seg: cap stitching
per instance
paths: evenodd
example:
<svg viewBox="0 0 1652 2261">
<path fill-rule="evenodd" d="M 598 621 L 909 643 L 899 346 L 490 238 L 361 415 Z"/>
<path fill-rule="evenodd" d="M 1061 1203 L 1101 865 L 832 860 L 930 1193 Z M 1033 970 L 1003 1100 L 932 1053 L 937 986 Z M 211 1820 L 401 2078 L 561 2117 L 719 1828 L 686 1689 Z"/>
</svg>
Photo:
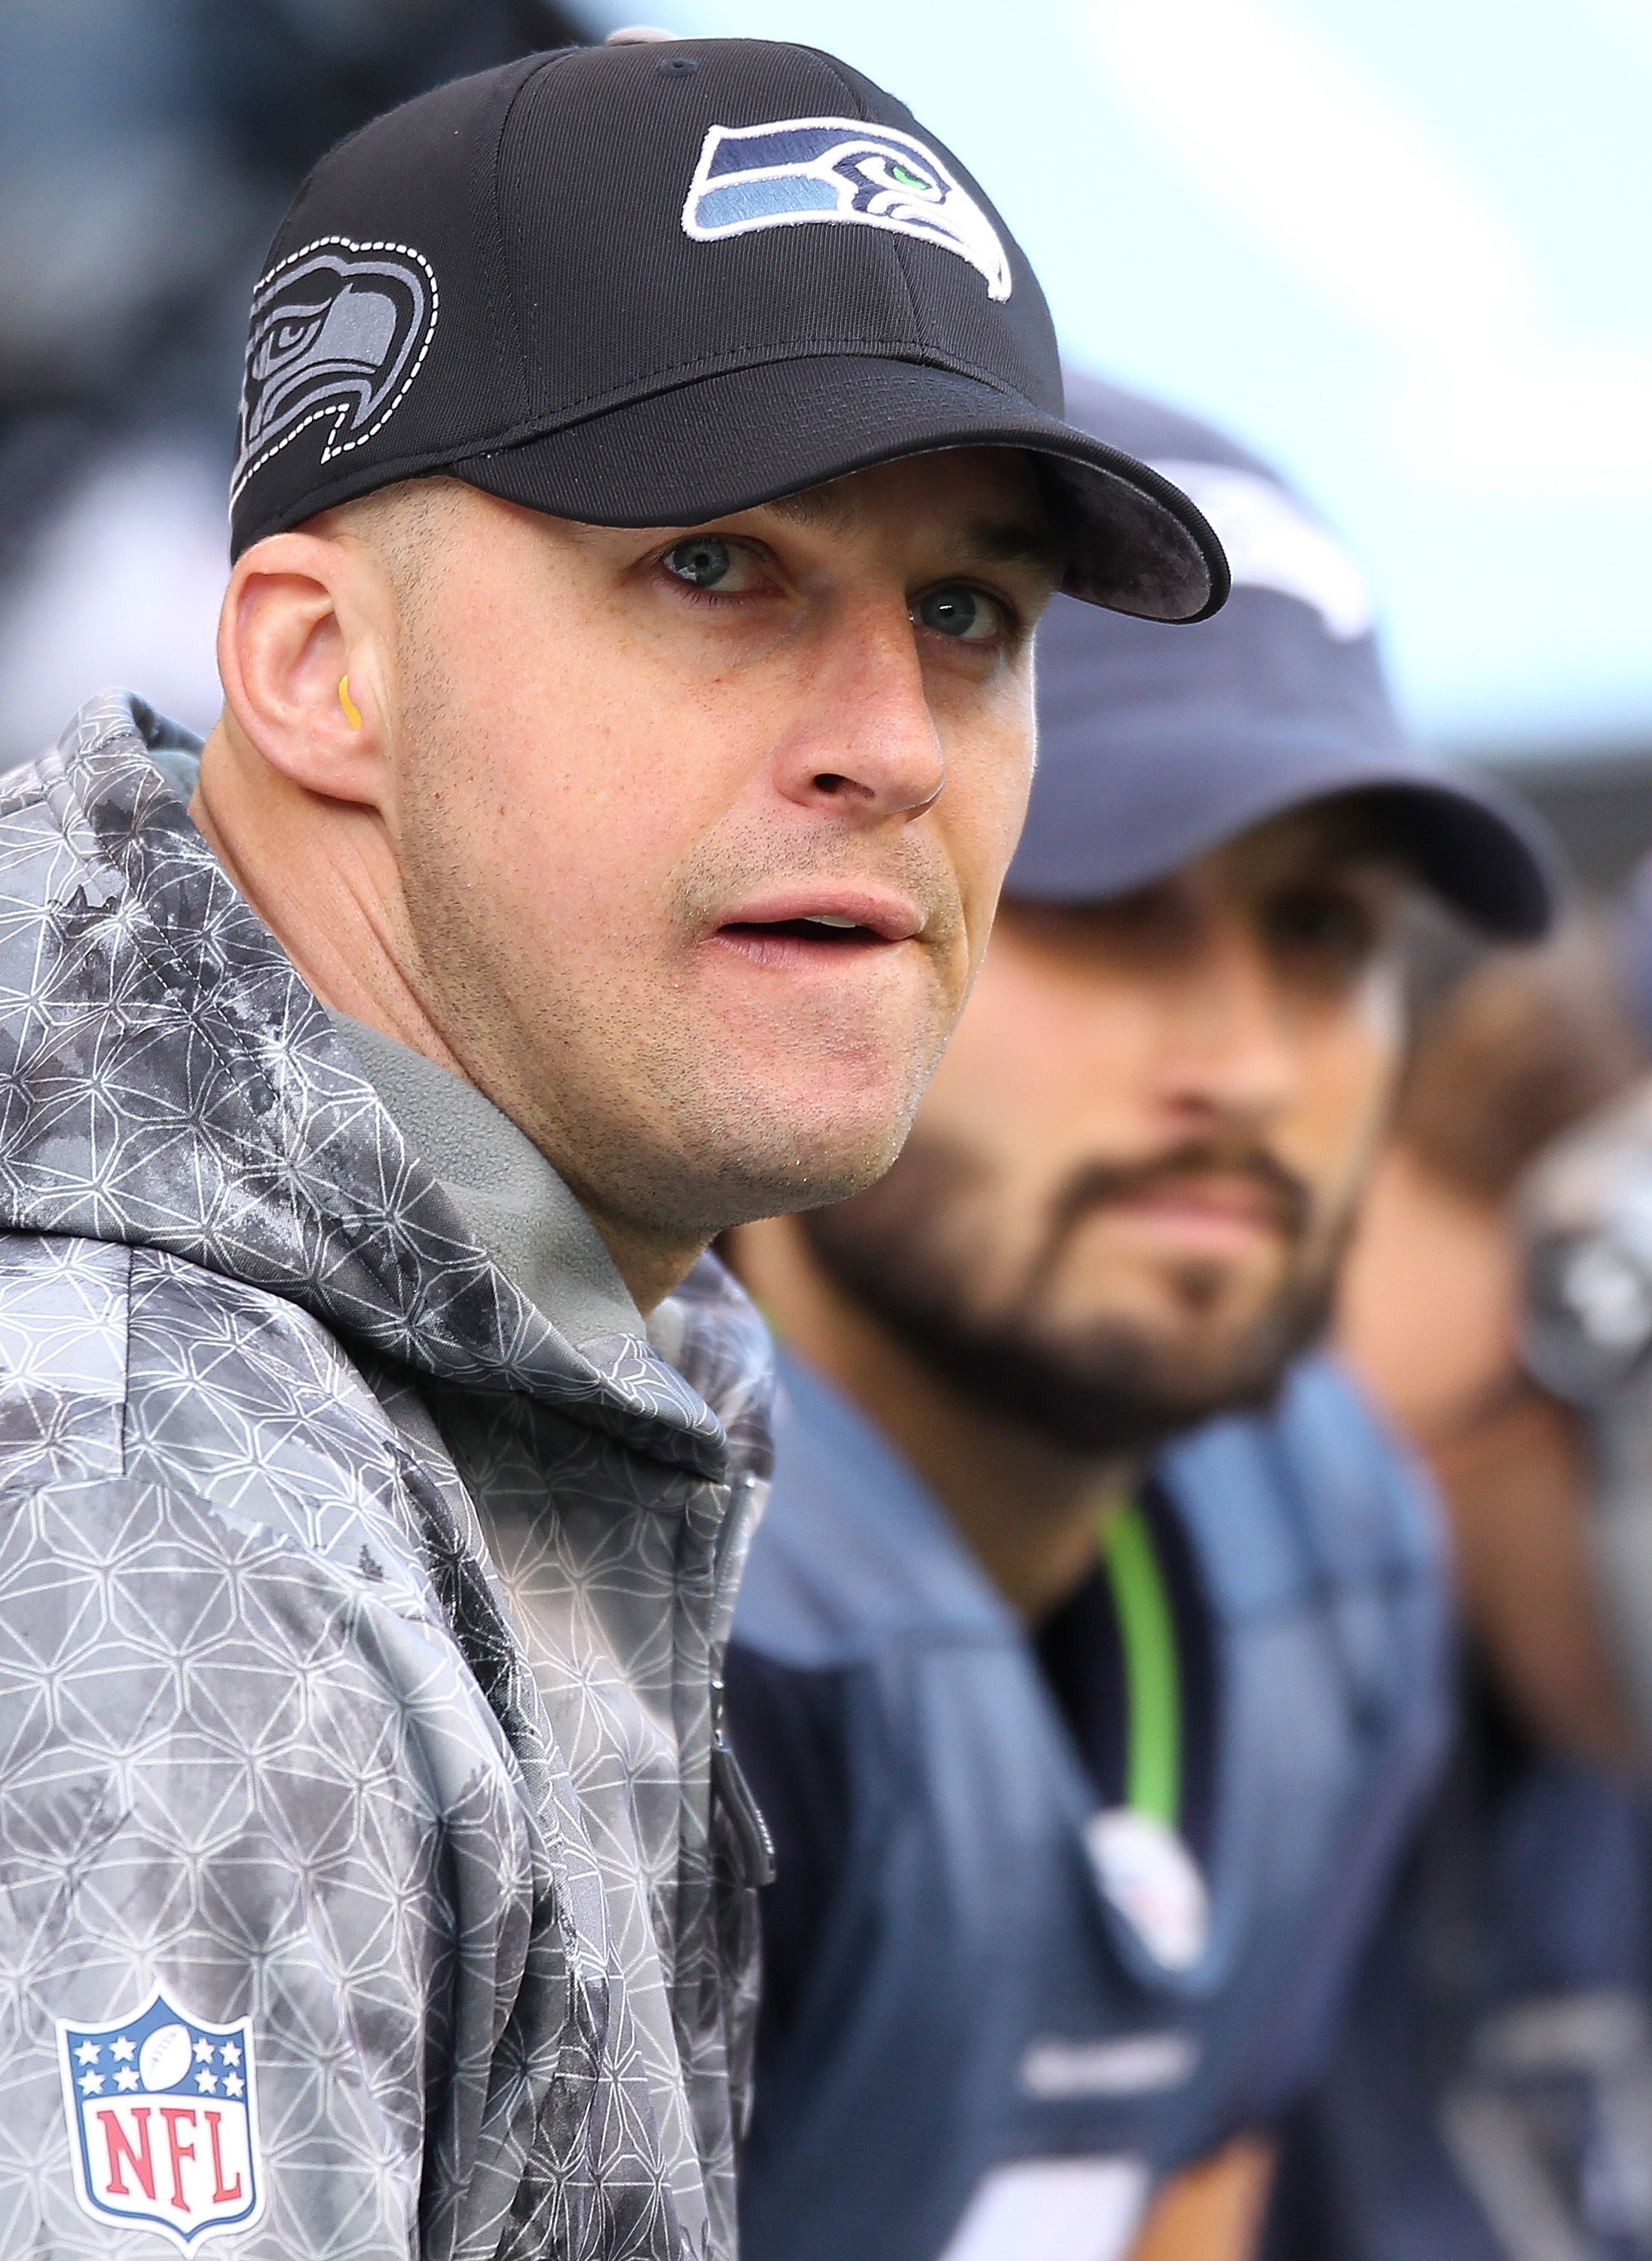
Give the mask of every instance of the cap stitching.
<svg viewBox="0 0 1652 2261">
<path fill-rule="evenodd" d="M 981 366 L 919 346 L 905 346 L 900 351 L 877 350 L 863 334 L 846 334 L 812 340 L 807 351 L 796 351 L 796 341 L 752 341 L 726 348 L 719 355 L 657 367 L 620 389 L 575 396 L 521 427 L 506 427 L 513 436 L 500 434 L 485 442 L 466 445 L 466 455 L 481 454 L 485 449 L 515 445 L 537 436 L 549 436 L 581 411 L 600 414 L 605 403 L 616 409 L 635 405 L 699 370 L 709 376 L 736 373 L 743 367 L 778 366 L 788 362 L 837 357 L 904 361 L 976 378 L 1000 395 L 1044 414 L 1030 398 Z M 759 355 L 760 360 L 743 363 L 740 356 Z"/>
<path fill-rule="evenodd" d="M 921 315 L 908 261 L 909 257 L 904 241 L 897 236 L 894 245 L 896 269 L 899 273 L 910 312 L 914 341 L 921 350 L 927 350 L 929 347 L 928 327 Z"/>
<path fill-rule="evenodd" d="M 493 143 L 489 199 L 506 313 L 515 346 L 523 400 L 531 406 L 535 393 L 529 356 L 519 313 L 504 216 L 503 147 L 517 107 L 540 77 L 584 49 L 561 51 L 524 74 L 505 107 Z M 491 307 L 494 298 L 492 276 L 484 279 Z"/>
<path fill-rule="evenodd" d="M 913 342 L 921 351 L 929 349 L 929 338 L 917 309 L 917 295 L 913 290 L 913 279 L 906 263 L 906 244 L 895 236 L 895 272 L 901 279 L 901 288 L 906 293 L 906 310 L 913 319 Z M 850 101 L 858 104 L 863 125 L 880 125 L 883 121 L 873 115 L 873 103 L 843 75 L 843 68 L 836 54 L 828 54 L 823 47 L 810 51 L 818 55 Z M 917 120 L 909 113 L 912 126 L 917 126 Z M 895 126 L 895 132 L 904 131 L 904 126 Z"/>
<path fill-rule="evenodd" d="M 897 236 L 894 243 L 895 264 L 908 304 L 915 341 L 921 349 L 928 348 L 927 328 L 921 318 L 908 263 L 905 245 Z M 850 98 L 858 103 L 863 118 L 868 124 L 884 123 L 873 116 L 873 107 L 866 96 L 852 86 L 844 75 L 838 58 L 816 49 L 826 67 Z M 916 121 L 908 112 L 909 122 L 916 132 Z"/>
<path fill-rule="evenodd" d="M 858 105 L 863 124 L 881 123 L 872 116 L 867 97 L 845 77 L 839 60 L 826 51 L 815 48 L 809 50 L 826 68 L 850 99 Z"/>
</svg>

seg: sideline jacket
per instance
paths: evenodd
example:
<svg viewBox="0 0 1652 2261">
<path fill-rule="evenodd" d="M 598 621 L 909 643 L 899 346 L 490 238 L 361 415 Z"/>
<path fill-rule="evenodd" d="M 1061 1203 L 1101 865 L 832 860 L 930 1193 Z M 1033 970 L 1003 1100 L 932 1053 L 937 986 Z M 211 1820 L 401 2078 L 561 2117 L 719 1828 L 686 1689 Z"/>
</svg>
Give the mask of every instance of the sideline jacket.
<svg viewBox="0 0 1652 2261">
<path fill-rule="evenodd" d="M 1123 2251 L 1152 2186 L 1240 2130 L 1271 2124 L 1309 2078 L 1388 1863 L 1434 1767 L 1443 1732 L 1444 1589 L 1433 1497 L 1335 1368 L 1321 1359 L 1298 1368 L 1274 1416 L 1216 1422 L 1160 1460 L 1151 1489 L 1163 1540 L 1182 1534 L 1187 1633 L 1203 1620 L 1205 1669 L 1184 1673 L 1182 1700 L 1207 1787 L 1186 1825 L 1209 1890 L 1207 1943 L 1161 1958 L 1095 1853 L 1102 1791 L 1035 1647 L 916 1478 L 861 1415 L 818 1376 L 785 1357 L 774 1497 L 748 1565 L 729 1659 L 731 1733 L 774 1828 L 780 1870 L 771 1897 L 755 2122 L 741 2178 L 744 2261 L 1097 2261 Z"/>
<path fill-rule="evenodd" d="M 635 1326 L 572 1343 L 487 1253 L 447 1187 L 410 1147 L 291 963 L 228 881 L 185 814 L 195 742 L 126 697 L 105 696 L 0 792 L 0 2253 L 144 2260 L 215 2223 L 207 2254 L 335 2261 L 672 2261 L 732 2254 L 732 2150 L 752 1931 L 736 1815 L 713 1792 L 720 1651 L 765 1460 L 766 1343 L 745 1299 L 711 1263 L 684 1290 L 674 1366 Z M 482 1543 L 477 1508 L 542 1518 L 535 1677 Z"/>
</svg>

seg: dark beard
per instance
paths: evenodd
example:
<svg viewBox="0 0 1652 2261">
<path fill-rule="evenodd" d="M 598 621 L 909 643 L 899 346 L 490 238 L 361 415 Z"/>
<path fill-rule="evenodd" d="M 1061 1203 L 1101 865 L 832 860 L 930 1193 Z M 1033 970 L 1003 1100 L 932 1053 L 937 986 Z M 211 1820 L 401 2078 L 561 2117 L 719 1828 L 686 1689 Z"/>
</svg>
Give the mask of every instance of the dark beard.
<svg viewBox="0 0 1652 2261">
<path fill-rule="evenodd" d="M 1304 1186 L 1262 1150 L 1193 1143 L 1139 1166 L 1093 1166 L 1074 1175 L 1052 1204 L 1047 1230 L 1016 1295 L 998 1312 L 978 1314 L 971 1305 L 974 1269 L 955 1224 L 967 1216 L 980 1167 L 954 1149 L 916 1138 L 882 1181 L 848 1202 L 804 1214 L 798 1220 L 828 1275 L 959 1394 L 1063 1448 L 1086 1457 L 1138 1456 L 1220 1413 L 1267 1409 L 1296 1355 L 1325 1329 L 1346 1226 L 1310 1253 L 1311 1198 Z M 1078 1226 L 1095 1210 L 1164 1181 L 1216 1170 L 1244 1176 L 1265 1194 L 1295 1254 L 1284 1284 L 1268 1309 L 1212 1355 L 1156 1345 L 1138 1328 L 1118 1319 L 1055 1331 L 1039 1320 L 1048 1286 Z M 1220 1268 L 1190 1263 L 1180 1267 L 1176 1284 L 1190 1313 L 1211 1306 L 1222 1291 Z"/>
</svg>

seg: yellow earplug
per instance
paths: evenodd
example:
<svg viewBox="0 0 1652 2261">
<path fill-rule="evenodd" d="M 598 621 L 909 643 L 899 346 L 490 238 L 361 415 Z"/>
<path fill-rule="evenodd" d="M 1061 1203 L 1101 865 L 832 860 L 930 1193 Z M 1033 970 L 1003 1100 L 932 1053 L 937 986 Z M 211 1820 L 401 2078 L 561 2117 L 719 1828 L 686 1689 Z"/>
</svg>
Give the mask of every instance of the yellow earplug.
<svg viewBox="0 0 1652 2261">
<path fill-rule="evenodd" d="M 352 729 L 361 729 L 363 718 L 349 694 L 348 685 L 348 674 L 341 678 L 339 686 L 339 698 L 344 713 Z"/>
</svg>

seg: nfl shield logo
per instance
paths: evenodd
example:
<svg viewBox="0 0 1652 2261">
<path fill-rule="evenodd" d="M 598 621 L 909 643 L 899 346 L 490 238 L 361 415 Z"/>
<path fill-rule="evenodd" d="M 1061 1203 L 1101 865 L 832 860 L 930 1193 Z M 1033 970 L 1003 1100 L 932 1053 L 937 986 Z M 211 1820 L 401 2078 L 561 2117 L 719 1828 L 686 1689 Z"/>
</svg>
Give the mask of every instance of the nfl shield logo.
<svg viewBox="0 0 1652 2261">
<path fill-rule="evenodd" d="M 215 2231 L 247 2227 L 260 2215 L 263 2200 L 257 2130 L 253 2040 L 248 2019 L 228 2025 L 208 2023 L 175 2007 L 157 1991 L 140 2011 L 125 2020 L 90 2028 L 58 2021 L 60 2062 L 79 2202 L 95 2219 L 154 2229 L 187 2252 Z"/>
</svg>

